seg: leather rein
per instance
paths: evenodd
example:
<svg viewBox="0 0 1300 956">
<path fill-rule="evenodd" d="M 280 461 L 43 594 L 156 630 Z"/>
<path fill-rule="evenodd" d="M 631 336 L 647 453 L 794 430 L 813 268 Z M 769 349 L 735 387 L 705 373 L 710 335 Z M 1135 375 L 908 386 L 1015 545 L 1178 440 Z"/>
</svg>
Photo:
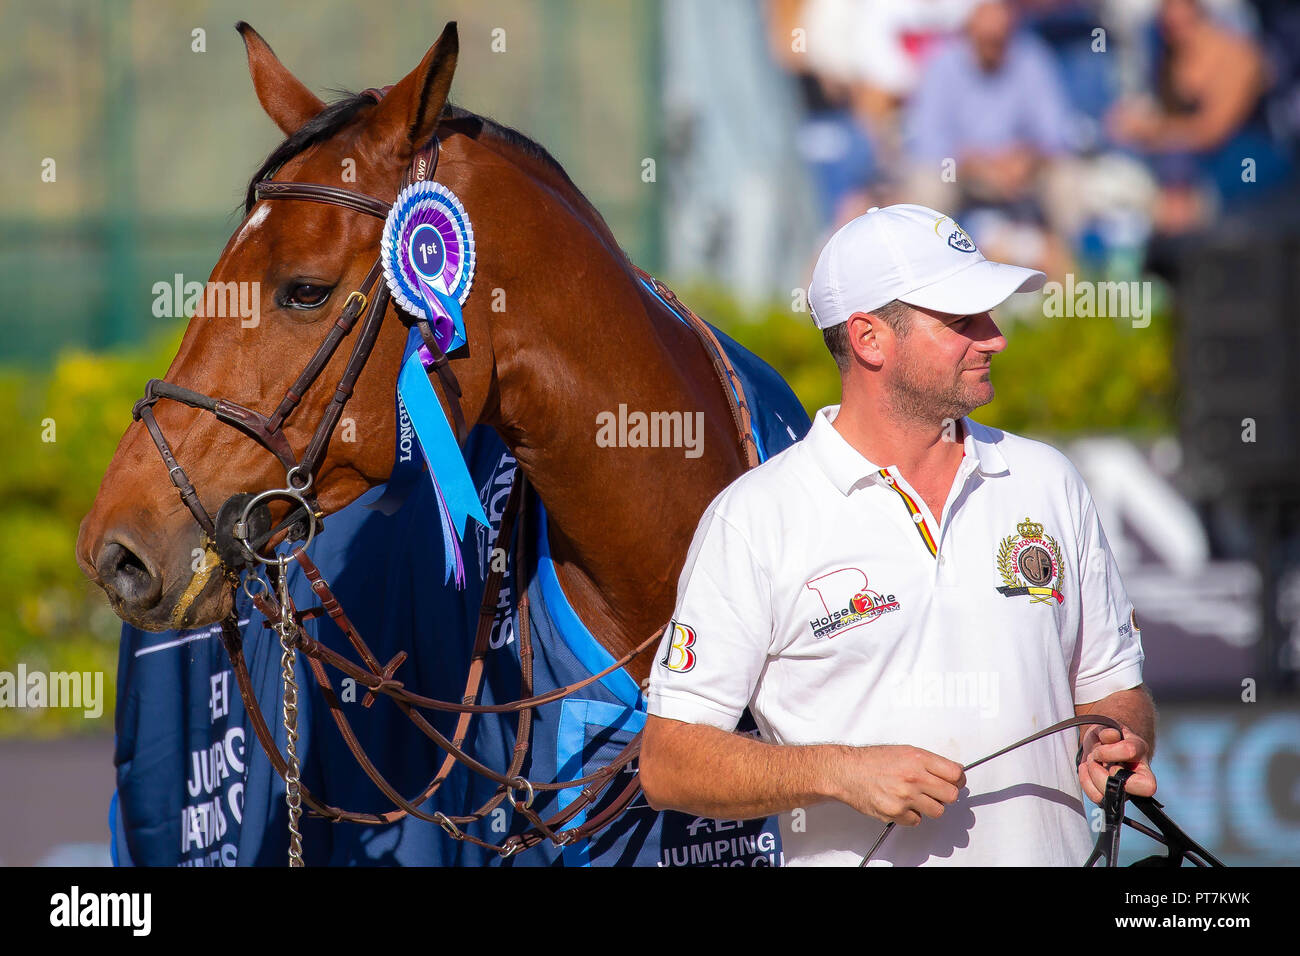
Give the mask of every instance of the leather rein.
<svg viewBox="0 0 1300 956">
<path fill-rule="evenodd" d="M 577 826 L 568 826 L 577 815 L 593 805 L 639 754 L 641 735 L 637 734 L 607 766 L 572 781 L 537 782 L 520 775 L 530 744 L 533 708 L 568 697 L 628 664 L 659 642 L 665 624 L 609 667 L 574 684 L 535 695 L 533 685 L 533 648 L 526 586 L 516 601 L 521 678 L 520 698 L 508 704 L 478 705 L 505 569 L 493 567 L 485 582 L 464 693 L 459 701 L 442 701 L 411 692 L 395 675 L 406 653 L 382 664 L 357 631 L 305 549 L 324 519 L 313 490 L 314 479 L 358 378 L 374 348 L 390 299 L 378 257 L 358 289 L 350 293 L 337 320 L 271 415 L 157 379 L 150 381 L 132 416 L 144 422 L 181 497 L 205 535 L 205 548 L 215 551 L 231 588 L 237 585 L 241 568 L 253 568 L 243 587 L 267 622 L 282 635 L 288 760 L 277 745 L 254 690 L 234 611 L 221 622 L 223 639 L 252 728 L 275 771 L 285 780 L 290 808 L 290 865 L 301 865 L 301 837 L 296 828 L 298 800 L 323 819 L 384 826 L 408 816 L 439 825 L 451 838 L 493 850 L 505 858 L 549 840 L 557 848 L 593 835 L 617 819 L 641 791 L 637 774 L 597 813 Z M 156 422 L 153 407 L 162 398 L 207 411 L 271 451 L 286 469 L 285 488 L 234 495 L 211 517 Z M 396 807 L 383 813 L 345 810 L 318 799 L 299 781 L 296 753 L 296 683 L 293 678 L 292 651 L 302 652 L 342 738 L 363 772 Z M 445 755 L 435 776 L 417 795 L 405 798 L 383 775 L 365 752 L 342 707 L 325 665 L 367 688 L 361 704 L 370 708 L 378 694 L 386 695 Z M 713 331 L 660 282 L 638 269 L 634 270 L 699 337 L 723 386 L 747 468 L 759 463 L 743 386 Z M 297 458 L 282 428 L 359 320 L 360 329 L 341 378 L 301 458 Z M 384 220 L 391 204 L 347 189 L 319 184 L 262 180 L 255 185 L 258 199 L 310 201 L 339 206 Z M 509 766 L 500 773 L 463 750 L 474 714 L 517 714 L 515 742 Z M 440 789 L 458 763 L 498 785 L 484 805 L 458 817 L 419 808 Z M 460 404 L 461 390 L 447 356 L 436 341 L 431 324 L 394 308 L 404 325 L 418 327 L 450 406 L 457 442 L 462 444 L 469 433 Z M 517 466 L 496 540 L 508 553 L 515 531 L 515 569 L 526 575 L 524 524 L 531 488 Z M 462 829 L 485 818 L 507 799 L 531 826 L 495 845 Z M 306 634 L 303 621 L 328 614 L 363 662 L 359 665 Z M 284 582 L 288 560 L 297 562 L 321 604 L 304 610 L 295 608 Z M 436 135 L 413 159 L 400 184 L 434 178 L 440 147 Z M 532 807 L 537 793 L 582 787 L 565 809 L 543 819 Z M 261 550 L 278 535 L 305 542 L 288 557 L 267 559 Z M 426 709 L 459 714 L 451 738 L 441 734 L 420 711 Z M 273 527 L 266 502 L 277 497 L 292 502 L 287 516 Z M 257 563 L 266 565 L 271 584 L 256 576 Z M 378 103 L 387 89 L 364 92 Z"/>
<path fill-rule="evenodd" d="M 1108 777 L 1102 804 L 1103 824 L 1094 848 L 1084 865 L 1090 868 L 1103 859 L 1107 867 L 1117 867 L 1122 823 L 1165 845 L 1169 852 L 1165 855 L 1149 857 L 1135 865 L 1179 867 L 1185 857 L 1198 867 L 1224 867 L 1223 863 L 1179 828 L 1163 811 L 1163 805 L 1151 797 L 1126 793 L 1125 786 L 1133 771 L 1122 767 Z M 1116 720 L 1103 714 L 1086 714 L 1067 718 L 963 766 L 965 772 L 1043 738 L 1074 728 L 1095 725 L 1115 729 L 1123 737 L 1123 726 Z M 858 866 L 865 867 L 896 827 L 896 823 L 889 822 Z M 1126 816 L 1124 810 L 1126 801 L 1134 804 L 1156 826 L 1154 830 Z M 1082 743 L 1075 764 L 1082 762 Z"/>
</svg>

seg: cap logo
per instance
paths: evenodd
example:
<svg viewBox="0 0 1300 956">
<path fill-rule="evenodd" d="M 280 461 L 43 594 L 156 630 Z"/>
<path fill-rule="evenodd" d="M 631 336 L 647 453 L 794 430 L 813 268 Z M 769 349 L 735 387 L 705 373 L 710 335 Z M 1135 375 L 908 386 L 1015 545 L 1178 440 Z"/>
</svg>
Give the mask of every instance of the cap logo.
<svg viewBox="0 0 1300 956">
<path fill-rule="evenodd" d="M 975 253 L 977 249 L 973 241 L 965 231 L 950 217 L 944 216 L 935 221 L 935 235 L 941 235 L 940 228 L 945 223 L 950 223 L 954 230 L 947 236 L 947 244 L 955 250 L 967 253 Z"/>
</svg>

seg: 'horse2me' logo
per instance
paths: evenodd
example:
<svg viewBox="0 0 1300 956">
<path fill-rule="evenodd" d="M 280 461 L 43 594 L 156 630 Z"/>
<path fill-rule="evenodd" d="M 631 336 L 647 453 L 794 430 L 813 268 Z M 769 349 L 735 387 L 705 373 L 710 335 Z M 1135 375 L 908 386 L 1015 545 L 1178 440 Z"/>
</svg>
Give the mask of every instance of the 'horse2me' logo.
<svg viewBox="0 0 1300 956">
<path fill-rule="evenodd" d="M 696 632 L 692 627 L 672 620 L 669 625 L 671 635 L 664 658 L 660 661 L 667 669 L 679 673 L 686 673 L 693 669 L 697 661 L 697 656 L 693 649 L 696 639 Z"/>
<path fill-rule="evenodd" d="M 1064 601 L 1061 589 L 1064 564 L 1059 546 L 1054 538 L 1044 534 L 1044 526 L 1027 518 L 1017 525 L 1017 534 L 1004 538 L 999 547 L 996 559 L 999 572 L 1005 584 L 996 589 L 1006 597 L 1029 595 L 1032 603 L 1050 604 L 1053 598 L 1059 605 Z"/>
<path fill-rule="evenodd" d="M 900 610 L 901 605 L 894 594 L 883 594 L 867 587 L 868 579 L 864 572 L 854 566 L 836 570 L 813 579 L 805 586 L 817 594 L 826 612 L 825 616 L 810 620 L 810 628 L 815 639 L 832 638 L 856 627 L 873 622 L 883 615 Z"/>
<path fill-rule="evenodd" d="M 940 231 L 942 224 L 946 222 L 951 224 L 953 230 L 947 237 L 947 244 L 955 250 L 967 253 L 977 253 L 977 248 L 968 233 L 950 217 L 943 216 L 936 220 L 934 227 L 935 233 L 942 238 Z"/>
</svg>

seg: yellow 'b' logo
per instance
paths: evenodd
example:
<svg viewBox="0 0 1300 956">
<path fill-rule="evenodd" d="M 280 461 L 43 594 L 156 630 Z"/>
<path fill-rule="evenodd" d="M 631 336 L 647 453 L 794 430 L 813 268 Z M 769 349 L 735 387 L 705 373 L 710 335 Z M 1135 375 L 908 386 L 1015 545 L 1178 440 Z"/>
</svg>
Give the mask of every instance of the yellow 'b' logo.
<svg viewBox="0 0 1300 956">
<path fill-rule="evenodd" d="M 692 627 L 674 622 L 672 626 L 672 633 L 666 656 L 661 662 L 665 666 L 670 670 L 681 673 L 687 672 L 693 669 L 697 660 L 696 655 L 691 649 L 696 639 L 696 634 Z"/>
</svg>

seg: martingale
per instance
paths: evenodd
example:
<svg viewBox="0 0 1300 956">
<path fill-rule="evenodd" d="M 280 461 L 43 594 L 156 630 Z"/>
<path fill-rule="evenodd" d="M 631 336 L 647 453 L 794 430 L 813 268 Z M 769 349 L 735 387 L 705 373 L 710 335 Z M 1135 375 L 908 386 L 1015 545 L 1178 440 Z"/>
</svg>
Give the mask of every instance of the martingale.
<svg viewBox="0 0 1300 956">
<path fill-rule="evenodd" d="M 289 865 L 303 866 L 298 822 L 303 804 L 324 819 L 371 825 L 386 825 L 408 816 L 436 824 L 454 839 L 468 841 L 507 857 L 548 840 L 558 847 L 592 836 L 618 818 L 641 790 L 636 775 L 604 808 L 576 827 L 564 827 L 600 799 L 612 781 L 639 753 L 639 733 L 606 767 L 574 780 L 537 782 L 519 775 L 529 749 L 532 708 L 565 698 L 630 663 L 660 641 L 662 626 L 611 666 L 578 682 L 535 696 L 532 691 L 532 645 L 526 592 L 517 600 L 521 673 L 520 699 L 503 705 L 476 705 L 505 569 L 494 567 L 486 580 L 465 691 L 459 702 L 437 700 L 410 691 L 395 676 L 405 654 L 381 664 L 355 628 L 304 548 L 323 526 L 323 514 L 311 487 L 330 440 L 375 343 L 391 298 L 378 258 L 358 289 L 350 293 L 338 319 L 271 416 L 161 380 L 150 380 L 132 415 L 144 423 L 185 505 L 203 530 L 231 587 L 239 586 L 240 572 L 248 569 L 242 587 L 280 636 L 284 685 L 282 711 L 287 740 L 285 755 L 276 745 L 253 688 L 234 614 L 222 620 L 222 637 L 255 734 L 277 774 L 285 780 L 289 812 Z M 212 520 L 160 429 L 152 407 L 163 398 L 208 411 L 273 453 L 287 471 L 285 488 L 233 495 Z M 351 811 L 320 801 L 301 783 L 297 747 L 297 690 L 293 654 L 303 653 L 341 736 L 364 773 L 396 807 L 386 812 Z M 359 743 L 340 704 L 325 665 L 368 689 L 361 705 L 368 707 L 383 693 L 446 755 L 435 777 L 416 795 L 407 799 L 384 778 Z M 658 281 L 637 269 L 640 278 L 697 334 L 723 387 L 748 467 L 758 464 L 743 385 L 712 330 Z M 360 318 L 360 330 L 341 379 L 301 459 L 296 459 L 282 427 Z M 319 184 L 262 180 L 256 185 L 258 199 L 307 201 L 336 205 L 384 220 L 391 205 L 351 190 Z M 463 749 L 474 714 L 517 714 L 516 742 L 509 767 L 502 773 L 484 765 Z M 428 353 L 427 372 L 438 375 L 452 413 L 455 440 L 463 444 L 468 431 L 460 404 L 461 390 L 435 327 L 436 316 L 414 314 L 393 305 L 404 325 L 418 329 Z M 418 808 L 445 783 L 457 763 L 497 784 L 494 796 L 465 815 L 429 814 Z M 460 829 L 485 818 L 506 799 L 532 826 L 494 845 Z M 335 622 L 361 658 L 359 665 L 309 637 L 301 622 L 325 613 Z M 530 487 L 517 469 L 496 540 L 508 548 L 527 508 Z M 440 144 L 436 136 L 412 158 L 400 186 L 434 179 Z M 288 596 L 286 565 L 297 561 L 321 604 L 300 611 Z M 545 820 L 531 808 L 537 792 L 582 787 L 579 797 Z M 420 712 L 421 708 L 459 714 L 452 738 L 445 737 Z M 279 536 L 304 543 L 288 556 L 264 557 L 263 550 Z M 280 499 L 290 503 L 286 516 L 273 526 L 268 502 Z M 516 560 L 522 563 L 523 533 L 515 538 Z M 378 103 L 388 89 L 364 92 Z M 257 575 L 257 565 L 266 565 L 268 580 Z"/>
</svg>

